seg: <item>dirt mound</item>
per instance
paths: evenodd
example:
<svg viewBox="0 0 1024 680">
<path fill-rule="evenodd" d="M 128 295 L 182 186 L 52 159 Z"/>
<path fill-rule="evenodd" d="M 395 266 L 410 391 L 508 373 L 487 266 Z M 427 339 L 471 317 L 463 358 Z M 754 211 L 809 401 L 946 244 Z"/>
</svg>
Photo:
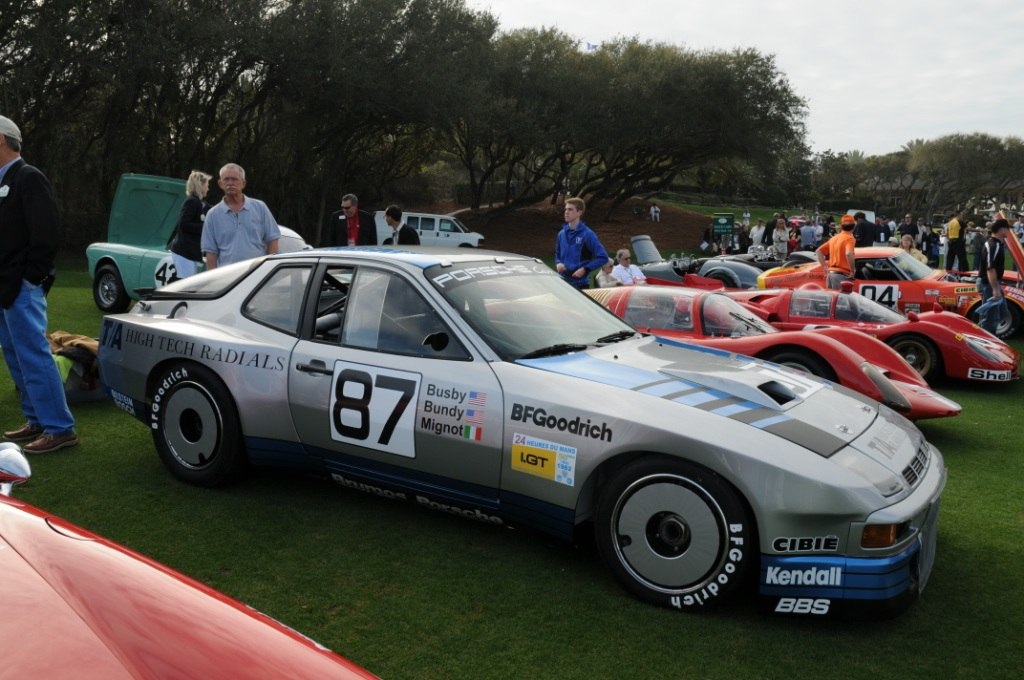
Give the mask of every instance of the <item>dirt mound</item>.
<svg viewBox="0 0 1024 680">
<path fill-rule="evenodd" d="M 628 201 L 618 207 L 609 215 L 605 205 L 588 206 L 583 221 L 596 232 L 609 254 L 613 255 L 618 248 L 629 247 L 633 235 L 649 235 L 664 256 L 682 252 L 697 252 L 705 231 L 710 225 L 710 217 L 666 205 L 661 206 L 661 222 L 652 222 L 648 217 L 649 201 Z M 553 256 L 555 236 L 562 223 L 562 204 L 540 203 L 503 214 L 462 212 L 457 216 L 471 229 L 484 235 L 486 248 L 524 254 L 550 260 Z M 638 215 L 633 211 L 638 205 L 640 209 Z"/>
</svg>

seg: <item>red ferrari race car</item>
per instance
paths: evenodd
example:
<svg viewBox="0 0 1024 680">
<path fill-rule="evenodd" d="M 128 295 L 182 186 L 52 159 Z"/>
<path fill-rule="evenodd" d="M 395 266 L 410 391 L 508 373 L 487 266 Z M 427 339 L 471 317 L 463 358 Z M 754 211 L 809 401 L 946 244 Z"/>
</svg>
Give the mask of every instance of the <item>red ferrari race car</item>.
<svg viewBox="0 0 1024 680">
<path fill-rule="evenodd" d="M 37 508 L 9 497 L 13 485 L 28 480 L 32 470 L 18 446 L 10 442 L 0 444 L 0 598 L 4 607 L 0 623 L 3 677 L 100 679 L 141 678 L 221 678 L 244 679 L 313 678 L 376 678 L 373 674 L 254 609 L 154 561 Z"/>
<path fill-rule="evenodd" d="M 777 329 L 787 331 L 837 327 L 853 329 L 879 339 L 894 349 L 929 382 L 940 377 L 995 382 L 1007 382 L 1018 378 L 1019 356 L 1017 351 L 964 317 L 947 311 L 910 312 L 906 317 L 853 291 L 851 285 L 849 290 L 840 291 L 818 288 L 756 290 L 728 292 L 730 297 L 740 302 Z"/>
<path fill-rule="evenodd" d="M 894 408 L 910 419 L 940 418 L 959 415 L 961 406 L 933 391 L 915 370 L 887 345 L 862 333 L 842 328 L 828 328 L 811 331 L 779 331 L 723 293 L 672 286 L 630 286 L 586 290 L 589 295 L 638 330 L 669 339 L 675 339 L 763 359 L 832 381 Z"/>
<path fill-rule="evenodd" d="M 930 268 L 899 248 L 879 247 L 856 248 L 856 266 L 854 285 L 856 292 L 903 313 L 931 310 L 936 302 L 943 308 L 971 318 L 975 317 L 981 298 L 975 284 L 977 272 L 951 272 Z M 1017 272 L 1024 271 L 1024 250 L 1016 236 L 1011 233 L 1006 240 L 1007 249 L 1018 271 L 1006 271 L 1003 281 L 1003 289 L 1008 302 L 1009 316 L 999 325 L 997 336 L 1005 339 L 1019 331 L 1024 314 L 1024 283 Z M 819 264 L 815 262 L 810 264 L 775 268 L 766 271 L 758 277 L 757 288 L 796 288 L 808 283 L 824 284 L 824 275 Z"/>
</svg>

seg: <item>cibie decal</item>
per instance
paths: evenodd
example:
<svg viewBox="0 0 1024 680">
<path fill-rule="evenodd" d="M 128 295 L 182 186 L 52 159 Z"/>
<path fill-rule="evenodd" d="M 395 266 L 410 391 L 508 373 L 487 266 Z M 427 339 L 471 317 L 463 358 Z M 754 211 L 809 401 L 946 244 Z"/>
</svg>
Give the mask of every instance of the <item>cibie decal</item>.
<svg viewBox="0 0 1024 680">
<path fill-rule="evenodd" d="M 577 453 L 576 448 L 526 435 L 515 432 L 513 437 L 511 466 L 513 470 L 537 476 L 569 486 L 574 486 L 575 469 Z"/>
<path fill-rule="evenodd" d="M 341 361 L 337 361 L 334 366 L 333 385 L 329 407 L 329 415 L 332 439 L 410 458 L 415 457 L 415 442 L 414 438 L 415 410 L 420 388 L 421 374 Z"/>
<path fill-rule="evenodd" d="M 772 545 L 773 549 L 778 552 L 783 553 L 822 552 L 835 552 L 838 548 L 838 537 L 833 535 L 828 536 L 804 537 L 778 537 L 773 540 Z"/>
</svg>

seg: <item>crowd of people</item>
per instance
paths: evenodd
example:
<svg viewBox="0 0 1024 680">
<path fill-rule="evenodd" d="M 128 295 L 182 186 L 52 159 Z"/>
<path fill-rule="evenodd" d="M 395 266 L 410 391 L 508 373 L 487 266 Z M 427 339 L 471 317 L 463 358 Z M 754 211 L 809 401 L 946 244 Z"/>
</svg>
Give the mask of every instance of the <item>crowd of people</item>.
<svg viewBox="0 0 1024 680">
<path fill-rule="evenodd" d="M 13 121 L 0 115 L 0 347 L 21 400 L 24 425 L 3 433 L 8 441 L 25 442 L 26 453 L 43 453 L 77 445 L 79 440 L 47 339 L 46 293 L 54 279 L 60 220 L 53 190 L 44 174 L 21 159 L 22 133 Z M 799 250 L 815 252 L 826 273 L 826 285 L 836 289 L 855 272 L 854 248 L 875 245 L 897 245 L 918 260 L 936 267 L 945 248 L 947 270 L 969 270 L 968 251 L 979 274 L 978 288 L 983 297 L 982 327 L 992 331 L 1006 308 L 1000 287 L 1006 236 L 1011 229 L 1024 238 L 1024 220 L 1020 214 L 1012 226 L 1003 218 L 979 227 L 958 210 L 938 229 L 907 213 L 900 224 L 880 216 L 871 222 L 863 212 L 841 216 L 838 226 L 831 214 L 791 220 L 782 212 L 753 224 L 747 209 L 730 237 L 718 237 L 710 227 L 705 235 L 705 246 L 724 252 L 747 252 L 755 246 L 771 249 L 781 258 Z M 267 204 L 245 194 L 246 172 L 238 163 L 226 163 L 220 170 L 216 181 L 224 196 L 215 206 L 206 201 L 212 176 L 196 169 L 188 176 L 179 220 L 168 246 L 179 278 L 193 276 L 201 262 L 208 269 L 277 252 L 281 232 Z M 599 287 L 645 285 L 646 278 L 624 247 L 611 258 L 595 232 L 582 220 L 587 205 L 581 197 L 565 198 L 562 224 L 555 241 L 555 268 L 561 278 L 578 289 L 589 288 L 592 274 Z M 348 192 L 328 221 L 323 245 L 340 246 L 378 245 L 375 216 L 359 207 L 358 197 Z M 393 204 L 383 212 L 393 234 L 384 244 L 418 245 L 417 231 L 402 225 L 402 210 Z M 661 218 L 661 208 L 651 203 L 648 218 L 657 223 Z"/>
</svg>

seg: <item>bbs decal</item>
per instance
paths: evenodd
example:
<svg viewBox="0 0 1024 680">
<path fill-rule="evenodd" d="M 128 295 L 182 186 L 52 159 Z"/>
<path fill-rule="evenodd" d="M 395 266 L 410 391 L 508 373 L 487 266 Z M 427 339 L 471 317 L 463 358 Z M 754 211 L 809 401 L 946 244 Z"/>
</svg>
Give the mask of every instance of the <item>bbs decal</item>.
<svg viewBox="0 0 1024 680">
<path fill-rule="evenodd" d="M 335 362 L 329 412 L 332 439 L 410 458 L 415 457 L 414 431 L 415 415 L 421 379 L 421 374 L 341 361 Z"/>
<path fill-rule="evenodd" d="M 778 613 L 820 615 L 825 615 L 829 613 L 831 602 L 829 599 L 814 598 L 800 598 L 784 597 L 779 599 L 774 611 Z"/>
</svg>

